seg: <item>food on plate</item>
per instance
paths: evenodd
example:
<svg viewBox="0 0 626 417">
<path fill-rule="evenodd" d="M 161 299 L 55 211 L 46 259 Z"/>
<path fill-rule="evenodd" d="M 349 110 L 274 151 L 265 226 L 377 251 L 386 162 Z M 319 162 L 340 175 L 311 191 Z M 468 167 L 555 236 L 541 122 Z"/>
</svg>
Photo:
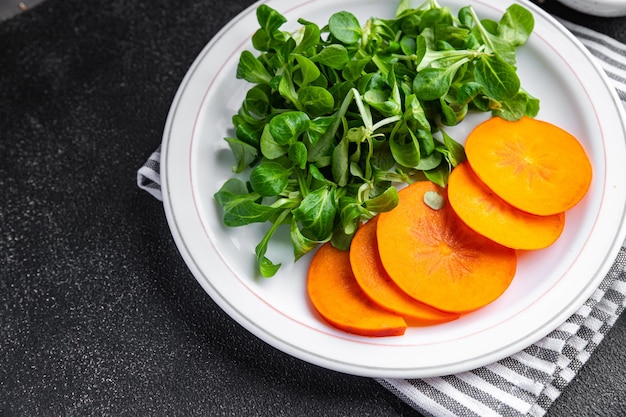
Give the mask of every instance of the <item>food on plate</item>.
<svg viewBox="0 0 626 417">
<path fill-rule="evenodd" d="M 517 266 L 517 251 L 543 249 L 553 244 L 561 235 L 565 222 L 565 211 L 543 215 L 533 214 L 519 209 L 504 201 L 497 192 L 489 188 L 473 171 L 472 161 L 490 175 L 503 175 L 497 168 L 515 166 L 514 173 L 542 173 L 539 179 L 521 181 L 519 177 L 498 177 L 495 182 L 503 184 L 502 189 L 509 193 L 525 187 L 524 191 L 546 195 L 555 182 L 560 182 L 560 173 L 576 166 L 582 166 L 581 173 L 568 172 L 574 185 L 559 184 L 570 192 L 558 195 L 562 210 L 572 208 L 571 200 L 580 201 L 578 183 L 588 184 L 591 177 L 590 163 L 584 152 L 576 154 L 582 148 L 577 139 L 552 124 L 524 118 L 510 123 L 496 117 L 480 125 L 469 134 L 474 144 L 465 161 L 460 163 L 451 171 L 446 187 L 441 187 L 430 181 L 418 181 L 400 190 L 397 206 L 376 216 L 360 226 L 350 246 L 351 272 L 360 288 L 359 297 L 371 299 L 379 306 L 404 318 L 408 325 L 426 325 L 446 322 L 491 303 L 504 293 L 514 278 Z M 538 135 L 545 142 L 554 137 L 546 134 L 557 132 L 553 143 L 576 155 L 558 158 L 552 150 L 543 151 L 535 139 Z M 495 143 L 493 158 L 485 158 L 481 151 L 489 152 L 489 143 Z M 329 299 L 338 288 L 328 285 L 327 292 Z M 530 170 L 524 164 L 535 164 Z"/>
<path fill-rule="evenodd" d="M 435 308 L 449 312 L 466 313 L 487 305 L 496 299 L 507 289 L 515 275 L 517 263 L 517 255 L 515 250 L 505 247 L 473 231 L 460 220 L 450 205 L 446 204 L 439 210 L 432 209 L 424 201 L 424 193 L 431 191 L 441 192 L 445 197 L 445 190 L 428 181 L 422 181 L 410 185 L 400 191 L 399 203 L 393 210 L 379 214 L 377 233 L 380 258 L 385 269 L 393 281 L 404 291 L 412 297 Z"/>
<path fill-rule="evenodd" d="M 338 329 L 351 333 L 366 336 L 396 336 L 404 334 L 407 326 L 405 320 L 398 315 L 381 308 L 366 297 L 357 283 L 351 268 L 349 252 L 335 248 L 329 242 L 320 247 L 314 256 L 310 265 L 307 280 L 307 294 L 315 310 L 328 322 Z"/>
<path fill-rule="evenodd" d="M 337 11 L 321 26 L 302 17 L 298 30 L 283 30 L 287 18 L 264 3 L 257 8 L 258 29 L 251 38 L 255 52 L 247 50 L 241 53 L 236 76 L 251 85 L 237 114 L 233 116 L 233 136 L 226 138 L 234 157 L 234 177 L 228 180 L 214 196 L 223 211 L 223 223 L 230 228 L 253 223 L 268 223 L 267 232 L 255 248 L 259 274 L 265 277 L 274 276 L 281 266 L 265 256 L 269 243 L 279 226 L 289 227 L 295 261 L 324 242 L 330 242 L 337 248 L 347 250 L 359 224 L 393 208 L 398 202 L 397 186 L 423 178 L 444 187 L 452 169 L 465 159 L 463 147 L 445 132 L 446 127 L 462 123 L 469 112 L 486 112 L 510 120 L 537 116 L 540 101 L 524 89 L 517 74 L 516 49 L 526 43 L 535 25 L 531 11 L 518 4 L 511 5 L 497 21 L 479 17 L 470 5 L 454 11 L 432 0 L 413 8 L 408 0 L 401 0 L 394 16 L 372 17 L 362 24 L 350 11 Z"/>
<path fill-rule="evenodd" d="M 456 214 L 471 228 L 477 232 L 494 241 L 510 248 L 522 250 L 533 250 L 546 248 L 556 241 L 562 233 L 565 223 L 565 212 L 544 216 L 540 216 L 528 213 L 514 207 L 507 203 L 487 187 L 474 173 L 468 162 L 463 162 L 454 169 L 450 176 L 447 189 L 448 200 Z"/>
<path fill-rule="evenodd" d="M 337 11 L 322 25 L 300 18 L 298 30 L 284 31 L 287 18 L 264 3 L 255 10 L 259 26 L 251 39 L 254 50 L 241 52 L 236 77 L 251 84 L 237 114 L 233 116 L 233 135 L 225 139 L 234 155 L 233 175 L 213 196 L 223 211 L 223 224 L 232 228 L 263 222 L 269 225 L 255 252 L 259 275 L 274 276 L 281 266 L 265 256 L 270 242 L 280 227 L 288 227 L 295 262 L 317 247 L 308 272 L 307 293 L 316 311 L 334 327 L 363 336 L 403 335 L 408 325 L 442 324 L 491 303 L 507 289 L 516 273 L 517 251 L 549 247 L 563 232 L 566 212 L 581 200 L 591 183 L 591 165 L 580 143 L 569 133 L 552 124 L 534 119 L 539 114 L 539 100 L 523 88 L 517 73 L 516 50 L 527 42 L 534 28 L 533 13 L 517 3 L 508 7 L 498 21 L 479 17 L 470 5 L 454 11 L 431 0 L 413 8 L 409 0 L 400 0 L 395 17 L 372 17 L 362 24 L 350 11 Z M 445 131 L 462 122 L 470 112 L 489 112 L 492 117 L 475 128 L 463 145 Z"/>
<path fill-rule="evenodd" d="M 412 298 L 398 287 L 389 276 L 383 266 L 380 259 L 376 234 L 378 215 L 372 219 L 360 226 L 353 239 L 349 251 L 351 268 L 358 284 L 365 295 L 381 307 L 403 317 L 412 326 L 427 325 L 447 322 L 459 318 L 458 314 L 445 312 L 433 308 Z M 397 248 L 401 251 L 405 248 Z"/>
<path fill-rule="evenodd" d="M 591 183 L 592 169 L 590 161 L 584 149 L 576 137 L 552 123 L 532 118 L 525 117 L 517 121 L 513 122 L 498 118 L 492 118 L 479 125 L 471 132 L 466 141 L 465 150 L 469 164 L 481 181 L 503 200 L 523 211 L 538 215 L 550 215 L 564 212 L 576 205 L 586 193 Z"/>
</svg>

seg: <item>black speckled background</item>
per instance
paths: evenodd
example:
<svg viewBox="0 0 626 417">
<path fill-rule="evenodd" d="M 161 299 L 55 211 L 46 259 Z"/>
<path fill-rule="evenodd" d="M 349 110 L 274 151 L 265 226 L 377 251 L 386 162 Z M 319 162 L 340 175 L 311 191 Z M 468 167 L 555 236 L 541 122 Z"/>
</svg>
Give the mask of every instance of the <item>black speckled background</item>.
<svg viewBox="0 0 626 417">
<path fill-rule="evenodd" d="M 362 416 L 417 416 L 416 412 L 370 379 L 339 374 L 296 360 L 259 341 L 222 312 L 201 289 L 183 263 L 170 235 L 161 204 L 135 185 L 137 169 L 159 144 L 170 103 L 189 65 L 212 36 L 251 1 L 143 0 L 48 0 L 22 14 L 0 24 L 0 416 Z M 623 316 L 565 393 L 549 411 L 548 416 L 626 416 L 626 320 Z M 550 0 L 543 7 L 626 42 L 626 19 L 600 19 L 574 14 Z"/>
</svg>

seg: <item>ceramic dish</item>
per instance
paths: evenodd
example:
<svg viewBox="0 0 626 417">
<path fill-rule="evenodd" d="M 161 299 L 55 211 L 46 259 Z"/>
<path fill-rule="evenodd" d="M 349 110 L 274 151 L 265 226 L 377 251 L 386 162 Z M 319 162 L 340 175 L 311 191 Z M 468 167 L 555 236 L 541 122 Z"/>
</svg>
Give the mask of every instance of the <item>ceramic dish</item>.
<svg viewBox="0 0 626 417">
<path fill-rule="evenodd" d="M 199 55 L 185 77 L 173 102 L 164 133 L 161 164 L 164 205 L 173 236 L 188 266 L 198 281 L 215 302 L 250 332 L 276 348 L 303 360 L 340 372 L 375 377 L 423 377 L 455 373 L 485 365 L 521 350 L 549 333 L 576 311 L 592 293 L 609 269 L 624 238 L 626 142 L 622 108 L 602 72 L 579 42 L 557 22 L 534 5 L 524 2 L 536 17 L 535 33 L 518 54 L 520 76 L 526 89 L 541 99 L 542 109 L 538 117 L 563 127 L 579 138 L 590 156 L 594 171 L 593 183 L 585 199 L 567 214 L 567 225 L 561 238 L 550 248 L 521 255 L 517 274 L 510 288 L 495 302 L 454 322 L 429 327 L 409 328 L 403 337 L 373 338 L 354 336 L 331 328 L 314 311 L 306 298 L 305 281 L 310 255 L 293 264 L 288 233 L 271 244 L 267 257 L 284 263 L 278 274 L 269 280 L 256 277 L 254 248 L 264 233 L 265 225 L 228 229 L 221 224 L 221 211 L 212 196 L 231 175 L 232 156 L 224 138 L 230 134 L 232 114 L 236 114 L 249 84 L 235 78 L 235 71 L 241 51 L 251 48 L 250 37 L 257 27 L 255 12 L 258 3 L 243 11 L 216 35 Z M 394 17 L 396 1 L 369 0 L 270 0 L 265 2 L 287 17 L 286 30 L 298 28 L 297 19 L 301 17 L 323 25 L 335 11 L 350 10 L 363 22 L 370 17 Z M 472 5 L 480 16 L 497 20 L 512 1 L 440 0 L 455 12 L 462 6 Z M 463 123 L 451 133 L 462 139 L 481 118 L 477 117 Z"/>
<path fill-rule="evenodd" d="M 626 0 L 557 0 L 561 3 L 575 10 L 591 15 L 605 17 L 614 17 L 626 15 Z"/>
</svg>

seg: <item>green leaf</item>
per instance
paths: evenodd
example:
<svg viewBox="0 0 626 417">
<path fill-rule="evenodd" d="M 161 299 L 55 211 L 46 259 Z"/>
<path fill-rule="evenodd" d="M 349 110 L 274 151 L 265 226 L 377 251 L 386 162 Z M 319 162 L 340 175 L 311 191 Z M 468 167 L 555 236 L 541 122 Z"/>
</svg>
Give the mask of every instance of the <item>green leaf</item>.
<svg viewBox="0 0 626 417">
<path fill-rule="evenodd" d="M 261 136 L 260 143 L 260 148 L 262 155 L 266 158 L 271 160 L 276 159 L 283 156 L 287 153 L 288 149 L 288 145 L 280 144 L 276 141 L 270 131 L 270 126 L 268 123 L 264 128 Z"/>
<path fill-rule="evenodd" d="M 437 8 L 432 8 L 424 12 L 421 17 L 420 24 L 420 30 L 423 31 L 427 28 L 433 28 L 438 25 L 444 25 L 449 26 L 453 24 L 453 18 L 448 7 L 435 7 Z"/>
<path fill-rule="evenodd" d="M 293 52 L 296 48 L 296 41 L 292 37 L 288 37 L 282 42 L 276 44 L 278 45 L 274 48 L 276 51 L 276 56 L 281 64 L 290 62 Z"/>
<path fill-rule="evenodd" d="M 358 81 L 357 90 L 365 92 L 369 90 L 382 90 L 388 87 L 385 77 L 379 72 L 375 72 L 373 73 L 369 73 L 361 77 Z"/>
<path fill-rule="evenodd" d="M 310 122 L 308 131 L 306 132 L 307 140 L 310 144 L 314 145 L 318 142 L 320 138 L 327 130 L 331 125 L 336 118 L 333 116 L 316 117 Z"/>
<path fill-rule="evenodd" d="M 411 0 L 400 0 L 399 4 L 398 2 L 398 7 L 396 7 L 396 17 L 401 17 L 413 12 L 415 10 L 411 4 Z"/>
<path fill-rule="evenodd" d="M 332 170 L 333 180 L 341 187 L 347 185 L 349 177 L 349 141 L 347 137 L 344 137 L 333 150 L 332 157 Z"/>
<path fill-rule="evenodd" d="M 298 92 L 298 98 L 305 111 L 313 118 L 325 115 L 333 111 L 335 105 L 333 96 L 327 89 L 315 86 L 304 86 Z"/>
<path fill-rule="evenodd" d="M 244 79 L 249 82 L 254 83 L 269 83 L 272 77 L 263 65 L 250 51 L 244 50 L 241 54 L 236 73 L 236 77 L 239 79 Z"/>
<path fill-rule="evenodd" d="M 417 43 L 415 37 L 411 37 L 411 36 L 406 35 L 401 38 L 400 42 L 400 46 L 403 53 L 408 56 L 415 55 L 417 54 Z"/>
<path fill-rule="evenodd" d="M 527 97 L 526 104 L 526 109 L 525 116 L 531 117 L 535 117 L 538 115 L 540 108 L 540 100 L 526 92 L 521 91 L 520 93 L 524 93 Z"/>
<path fill-rule="evenodd" d="M 457 14 L 459 22 L 460 25 L 466 28 L 471 28 L 473 23 L 473 15 L 471 10 L 471 6 L 465 6 L 461 8 L 460 8 Z"/>
<path fill-rule="evenodd" d="M 447 134 L 445 131 L 441 130 L 442 135 L 444 144 L 446 149 L 445 154 L 446 158 L 453 168 L 458 165 L 462 162 L 466 160 L 466 157 L 463 145 L 462 145 Z"/>
<path fill-rule="evenodd" d="M 515 96 L 518 92 L 520 88 L 520 81 L 517 75 L 515 68 L 496 55 L 494 56 L 483 56 L 475 62 L 474 72 L 474 76 L 477 82 L 482 85 L 484 93 L 491 98 L 497 101 L 505 101 Z"/>
<path fill-rule="evenodd" d="M 396 102 L 390 97 L 388 93 L 382 90 L 374 90 L 367 90 L 363 96 L 363 100 L 367 103 L 372 107 L 379 111 L 383 116 L 389 116 L 394 115 L 400 113 L 400 104 Z"/>
<path fill-rule="evenodd" d="M 289 72 L 285 72 L 279 77 L 278 88 L 280 95 L 289 101 L 295 106 L 297 110 L 302 110 L 300 103 L 298 99 L 296 90 L 291 78 Z"/>
<path fill-rule="evenodd" d="M 259 271 L 264 278 L 269 278 L 275 275 L 280 268 L 282 264 L 274 264 L 271 260 L 264 256 L 267 246 L 257 246 L 264 250 L 257 250 L 257 262 L 259 266 Z"/>
<path fill-rule="evenodd" d="M 251 171 L 250 178 L 250 183 L 253 190 L 261 196 L 277 196 L 287 187 L 288 181 L 291 174 L 291 170 L 276 162 L 266 161 L 258 165 Z"/>
<path fill-rule="evenodd" d="M 408 36 L 414 37 L 420 34 L 420 29 L 419 29 L 421 18 L 417 13 L 411 12 L 407 12 L 400 21 L 400 27 L 402 32 Z"/>
<path fill-rule="evenodd" d="M 322 240 L 316 240 L 310 239 L 303 235 L 300 230 L 297 222 L 293 216 L 290 227 L 290 235 L 293 246 L 294 259 L 297 261 L 299 259 L 307 253 L 314 249 L 321 244 L 325 243 L 329 240 L 330 236 L 326 239 Z"/>
<path fill-rule="evenodd" d="M 420 102 L 414 94 L 412 94 L 406 97 L 405 103 L 406 111 L 405 110 L 404 120 L 410 125 L 412 124 L 411 121 L 416 123 L 418 128 L 424 130 L 430 131 L 431 127 L 423 107 Z"/>
<path fill-rule="evenodd" d="M 236 138 L 231 138 L 227 137 L 226 140 L 235 158 L 236 163 L 232 167 L 232 171 L 237 173 L 241 172 L 249 166 L 256 160 L 258 156 L 258 152 L 256 148 Z"/>
<path fill-rule="evenodd" d="M 350 61 L 346 64 L 342 70 L 342 77 L 347 80 L 353 82 L 358 80 L 363 74 L 367 65 L 371 60 L 370 58 L 364 58 L 362 59 L 355 59 Z"/>
<path fill-rule="evenodd" d="M 260 4 L 256 11 L 257 19 L 262 29 L 269 35 L 273 37 L 282 25 L 287 22 L 286 18 L 278 12 L 265 4 Z"/>
<path fill-rule="evenodd" d="M 314 81 L 321 75 L 320 71 L 316 65 L 310 60 L 306 57 L 301 55 L 296 55 L 295 57 L 299 67 L 301 77 L 298 82 L 300 86 L 305 86 Z"/>
<path fill-rule="evenodd" d="M 382 193 L 375 197 L 369 199 L 364 202 L 366 209 L 376 213 L 384 212 L 389 211 L 396 207 L 399 201 L 399 198 L 397 190 L 395 187 L 389 187 Z"/>
<path fill-rule="evenodd" d="M 464 49 L 467 38 L 470 32 L 467 28 L 463 28 L 455 26 L 448 25 L 444 25 L 438 24 L 434 28 L 435 37 L 440 44 L 445 44 L 451 49 Z M 444 49 L 442 48 L 438 48 L 439 50 Z"/>
<path fill-rule="evenodd" d="M 401 0 L 398 5 L 396 9 L 396 17 L 399 17 L 404 15 L 408 12 L 412 12 L 414 10 L 411 4 L 411 0 Z"/>
<path fill-rule="evenodd" d="M 256 150 L 258 150 L 260 139 L 261 133 L 256 126 L 251 126 L 246 123 L 241 123 L 236 126 L 236 138 L 245 143 L 251 146 Z"/>
<path fill-rule="evenodd" d="M 304 29 L 301 33 L 301 37 L 297 41 L 297 45 L 293 52 L 295 54 L 301 54 L 320 43 L 320 31 L 319 27 L 315 24 L 311 23 L 306 23 L 303 27 Z"/>
<path fill-rule="evenodd" d="M 371 217 L 368 211 L 352 196 L 344 196 L 339 200 L 341 227 L 334 230 L 333 234 L 337 233 L 339 229 L 341 234 L 345 237 L 349 236 L 352 237 L 358 228 L 358 224 L 362 217 Z"/>
<path fill-rule="evenodd" d="M 244 183 L 240 180 L 235 178 L 230 178 L 213 196 L 223 209 L 223 223 L 229 227 L 236 227 L 254 223 L 262 223 L 267 221 L 275 215 L 275 209 L 270 206 L 259 204 L 254 201 L 260 197 L 254 193 L 249 193 Z"/>
<path fill-rule="evenodd" d="M 459 87 L 457 91 L 457 95 L 456 99 L 459 104 L 467 104 L 469 103 L 482 92 L 482 85 L 474 81 L 470 81 L 463 84 Z"/>
<path fill-rule="evenodd" d="M 290 215 L 290 209 L 286 209 L 281 212 L 268 231 L 256 247 L 255 250 L 259 271 L 263 277 L 273 277 L 279 269 L 282 264 L 275 264 L 265 256 L 269 242 L 271 238 L 277 229 L 277 227 Z"/>
<path fill-rule="evenodd" d="M 446 126 L 455 126 L 460 120 L 457 119 L 457 115 L 453 108 L 448 104 L 444 98 L 439 98 L 441 113 L 441 122 Z"/>
<path fill-rule="evenodd" d="M 515 65 L 515 48 L 513 44 L 498 35 L 498 23 L 492 20 L 486 19 L 480 20 L 476 14 L 472 7 L 467 7 L 467 12 L 471 17 L 475 25 L 472 30 L 474 36 L 482 41 L 485 46 L 485 52 L 497 55 L 506 62 L 513 66 Z"/>
<path fill-rule="evenodd" d="M 436 151 L 421 157 L 419 162 L 414 168 L 419 170 L 426 171 L 431 170 L 437 167 L 441 163 L 442 159 L 442 154 Z"/>
<path fill-rule="evenodd" d="M 293 210 L 293 216 L 302 226 L 303 232 L 308 238 L 321 241 L 327 239 L 332 232 L 337 207 L 335 202 L 333 189 L 328 187 L 324 187 L 312 191 L 305 197 L 297 208 Z"/>
<path fill-rule="evenodd" d="M 418 129 L 414 133 L 418 138 L 422 151 L 422 155 L 426 154 L 427 155 L 431 153 L 435 150 L 435 141 L 431 132 L 426 130 Z"/>
<path fill-rule="evenodd" d="M 493 109 L 492 113 L 495 115 L 507 120 L 514 121 L 526 116 L 531 117 L 535 117 L 539 110 L 539 101 L 524 91 L 521 91 L 512 98 L 498 103 L 498 106 Z"/>
<path fill-rule="evenodd" d="M 333 184 L 329 181 L 328 181 L 317 166 L 313 164 L 309 164 L 309 172 L 313 180 L 321 186 L 330 186 Z M 316 186 L 315 187 L 311 187 L 311 188 L 316 189 L 320 187 Z"/>
<path fill-rule="evenodd" d="M 281 42 L 276 40 L 269 36 L 267 32 L 262 29 L 258 29 L 253 35 L 251 39 L 252 44 L 255 50 L 265 52 L 269 51 L 279 46 Z"/>
<path fill-rule="evenodd" d="M 349 250 L 351 242 L 355 234 L 348 234 L 346 233 L 342 224 L 339 223 L 335 225 L 330 241 L 333 247 L 337 248 L 337 249 L 345 251 Z"/>
<path fill-rule="evenodd" d="M 441 68 L 426 68 L 417 73 L 413 81 L 413 89 L 415 96 L 421 100 L 435 100 L 447 94 L 452 82 L 452 74 L 447 69 Z"/>
<path fill-rule="evenodd" d="M 396 136 L 390 137 L 389 142 L 390 149 L 393 156 L 397 163 L 406 167 L 413 167 L 419 164 L 421 155 L 419 143 L 416 136 L 410 131 L 408 135 Z"/>
<path fill-rule="evenodd" d="M 317 54 L 312 57 L 311 56 L 311 60 L 318 63 L 329 67 L 333 69 L 340 70 L 348 63 L 349 59 L 348 53 L 346 49 L 343 45 L 339 44 L 332 44 L 325 47 Z"/>
<path fill-rule="evenodd" d="M 370 160 L 372 167 L 378 170 L 385 171 L 392 169 L 395 163 L 393 156 L 390 152 L 388 142 L 380 146 L 375 147 L 374 151 Z"/>
<path fill-rule="evenodd" d="M 306 113 L 298 111 L 292 111 L 288 112 L 282 113 L 272 118 L 269 124 L 269 132 L 277 144 L 282 145 L 288 145 L 296 142 L 300 136 L 309 128 L 310 119 Z"/>
<path fill-rule="evenodd" d="M 532 13 L 523 6 L 517 4 L 513 4 L 507 8 L 507 9 L 500 21 L 498 28 L 499 35 L 514 46 L 520 46 L 526 43 L 534 29 L 534 18 Z"/>
<path fill-rule="evenodd" d="M 224 208 L 229 208 L 227 204 L 235 198 L 233 197 L 246 196 L 250 193 L 245 183 L 241 180 L 237 178 L 230 178 L 224 183 L 220 189 L 214 196 L 220 205 Z"/>
<path fill-rule="evenodd" d="M 288 151 L 288 157 L 291 162 L 297 167 L 302 170 L 306 169 L 307 159 L 307 149 L 303 142 L 298 141 L 290 145 Z"/>
<path fill-rule="evenodd" d="M 345 44 L 355 44 L 360 40 L 362 32 L 360 24 L 357 18 L 352 14 L 346 11 L 342 11 L 332 15 L 329 20 L 328 24 L 330 33 L 339 41 Z"/>
<path fill-rule="evenodd" d="M 329 156 L 334 142 L 336 133 L 340 126 L 343 118 L 347 111 L 352 101 L 353 95 L 353 91 L 351 88 L 346 95 L 339 109 L 334 114 L 329 125 L 323 133 L 319 136 L 315 142 L 310 142 L 311 146 L 308 148 L 309 162 L 317 162 L 324 158 Z"/>
<path fill-rule="evenodd" d="M 269 111 L 270 106 L 268 94 L 263 87 L 264 85 L 258 85 L 253 87 L 246 93 L 246 97 L 243 103 L 243 107 L 245 108 L 246 112 L 255 116 L 260 117 L 267 115 Z"/>
<path fill-rule="evenodd" d="M 450 168 L 444 162 L 437 167 L 433 169 L 428 171 L 424 171 L 424 174 L 428 180 L 442 187 L 446 187 L 448 180 L 450 172 Z"/>
</svg>

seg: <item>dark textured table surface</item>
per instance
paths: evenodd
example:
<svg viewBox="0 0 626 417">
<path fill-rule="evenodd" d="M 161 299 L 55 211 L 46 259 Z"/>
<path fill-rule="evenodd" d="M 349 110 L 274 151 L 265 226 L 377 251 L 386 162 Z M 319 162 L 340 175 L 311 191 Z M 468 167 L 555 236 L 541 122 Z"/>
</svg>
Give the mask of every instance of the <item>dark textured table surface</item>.
<svg viewBox="0 0 626 417">
<path fill-rule="evenodd" d="M 0 25 L 0 416 L 310 416 L 412 416 L 419 415 L 371 379 L 345 375 L 319 368 L 286 355 L 255 338 L 220 310 L 198 285 L 175 248 L 160 202 L 135 186 L 136 171 L 160 141 L 169 106 L 189 65 L 212 36 L 251 1 L 144 0 L 48 0 Z M 581 372 L 548 413 L 550 417 L 581 415 L 615 416 L 626 411 L 626 319 L 622 316 Z M 626 19 L 604 19 L 581 16 L 549 0 L 544 6 L 556 14 L 626 41 Z"/>
</svg>

